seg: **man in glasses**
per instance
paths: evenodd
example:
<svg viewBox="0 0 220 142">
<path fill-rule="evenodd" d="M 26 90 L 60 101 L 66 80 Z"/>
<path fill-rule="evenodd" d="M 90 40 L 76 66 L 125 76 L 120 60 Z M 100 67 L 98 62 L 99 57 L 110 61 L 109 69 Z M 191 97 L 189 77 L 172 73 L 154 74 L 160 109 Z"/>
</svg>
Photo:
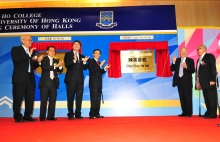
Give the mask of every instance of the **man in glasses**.
<svg viewBox="0 0 220 142">
<path fill-rule="evenodd" d="M 197 48 L 197 53 L 200 58 L 197 60 L 196 73 L 196 89 L 202 89 L 205 102 L 207 110 L 203 116 L 205 118 L 216 118 L 217 116 L 217 93 L 216 82 L 218 86 L 218 82 L 216 79 L 217 72 L 216 67 L 216 60 L 213 54 L 207 53 L 207 49 L 205 45 L 199 45 Z"/>
<path fill-rule="evenodd" d="M 27 121 L 36 122 L 36 119 L 31 118 L 33 111 L 34 100 L 35 90 L 35 84 L 34 69 L 35 69 L 39 66 L 39 62 L 41 62 L 43 58 L 43 56 L 38 57 L 40 58 L 35 58 L 34 51 L 37 48 L 30 48 L 32 44 L 32 38 L 28 35 L 24 35 L 20 38 L 22 46 L 16 46 L 11 49 L 11 55 L 14 67 L 12 78 L 13 90 L 13 106 L 14 118 L 15 122 L 20 123 Z M 21 104 L 24 97 L 25 99 L 25 109 L 23 118 L 22 119 L 22 114 L 20 112 Z"/>
</svg>

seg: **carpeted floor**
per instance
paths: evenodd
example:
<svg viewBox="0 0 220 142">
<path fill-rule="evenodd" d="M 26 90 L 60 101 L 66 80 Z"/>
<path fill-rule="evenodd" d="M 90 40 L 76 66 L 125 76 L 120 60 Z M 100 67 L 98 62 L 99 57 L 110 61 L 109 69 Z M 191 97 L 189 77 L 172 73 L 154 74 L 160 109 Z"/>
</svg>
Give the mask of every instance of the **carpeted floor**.
<svg viewBox="0 0 220 142">
<path fill-rule="evenodd" d="M 206 119 L 196 116 L 189 118 L 185 117 L 169 116 L 148 116 L 144 117 L 108 117 L 101 119 L 97 119 L 92 120 L 88 118 L 81 120 L 73 119 L 75 120 L 69 120 L 66 118 L 60 118 L 56 121 L 46 121 L 42 122 L 38 120 L 37 122 L 33 122 L 15 123 L 12 118 L 0 118 L 0 142 L 217 142 L 220 138 L 220 127 L 216 126 L 220 122 L 220 118 L 212 119 Z"/>
</svg>

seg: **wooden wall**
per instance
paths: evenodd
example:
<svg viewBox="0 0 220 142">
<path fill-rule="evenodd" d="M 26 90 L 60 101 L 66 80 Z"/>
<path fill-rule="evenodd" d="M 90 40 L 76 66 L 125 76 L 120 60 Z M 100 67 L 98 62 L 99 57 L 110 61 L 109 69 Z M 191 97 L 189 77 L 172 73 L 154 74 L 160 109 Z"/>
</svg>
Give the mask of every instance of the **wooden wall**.
<svg viewBox="0 0 220 142">
<path fill-rule="evenodd" d="M 39 7 L 105 7 L 126 6 L 130 6 L 151 5 L 175 5 L 176 9 L 176 13 L 177 25 L 178 27 L 193 26 L 197 27 L 202 26 L 220 26 L 220 0 L 60 0 L 48 1 L 42 2 L 42 0 L 29 0 L 29 2 L 14 2 L 17 0 L 1 0 L 0 5 L 0 9 L 11 8 L 18 8 Z M 7 2 L 10 1 L 12 2 Z"/>
</svg>

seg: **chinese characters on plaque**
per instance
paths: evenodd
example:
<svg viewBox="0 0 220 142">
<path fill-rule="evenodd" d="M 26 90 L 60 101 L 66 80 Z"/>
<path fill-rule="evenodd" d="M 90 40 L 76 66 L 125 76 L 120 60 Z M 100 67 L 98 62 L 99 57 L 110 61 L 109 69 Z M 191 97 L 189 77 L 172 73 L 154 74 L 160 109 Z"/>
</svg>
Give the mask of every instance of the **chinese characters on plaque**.
<svg viewBox="0 0 220 142">
<path fill-rule="evenodd" d="M 122 73 L 129 73 L 146 72 L 154 72 L 155 70 L 154 53 L 154 51 L 152 50 L 134 50 L 136 51 L 130 50 L 132 51 L 122 51 L 120 52 L 121 56 L 121 69 Z"/>
</svg>

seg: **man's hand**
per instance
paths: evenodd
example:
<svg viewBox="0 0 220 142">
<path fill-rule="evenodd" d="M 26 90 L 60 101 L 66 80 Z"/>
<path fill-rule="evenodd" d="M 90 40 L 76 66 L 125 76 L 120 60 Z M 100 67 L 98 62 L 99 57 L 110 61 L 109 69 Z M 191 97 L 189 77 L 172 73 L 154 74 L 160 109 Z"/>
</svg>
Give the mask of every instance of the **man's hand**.
<svg viewBox="0 0 220 142">
<path fill-rule="evenodd" d="M 181 64 L 182 67 L 186 69 L 187 69 L 187 64 L 185 62 Z"/>
<path fill-rule="evenodd" d="M 102 62 L 101 60 L 100 66 L 102 67 L 105 62 L 105 60 L 103 60 Z"/>
<path fill-rule="evenodd" d="M 31 48 L 29 53 L 30 55 L 30 57 L 33 53 L 33 51 L 37 48 L 35 47 L 33 48 Z"/>
<path fill-rule="evenodd" d="M 108 64 L 104 67 L 104 71 L 105 70 L 111 67 L 112 66 Z"/>
<path fill-rule="evenodd" d="M 77 57 L 75 53 L 73 57 L 74 61 L 78 60 L 77 59 Z"/>
<path fill-rule="evenodd" d="M 174 55 L 172 59 L 172 62 L 176 62 L 176 56 Z"/>
<path fill-rule="evenodd" d="M 63 61 L 64 60 L 60 61 L 59 62 L 55 67 L 59 67 L 63 65 Z"/>
<path fill-rule="evenodd" d="M 38 56 L 38 62 L 41 62 L 43 60 L 43 56 L 42 54 L 39 58 Z"/>
<path fill-rule="evenodd" d="M 210 82 L 210 86 L 215 84 L 215 82 L 211 81 Z"/>
<path fill-rule="evenodd" d="M 81 60 L 84 62 L 87 62 L 90 57 L 91 56 L 87 56 Z"/>
</svg>

